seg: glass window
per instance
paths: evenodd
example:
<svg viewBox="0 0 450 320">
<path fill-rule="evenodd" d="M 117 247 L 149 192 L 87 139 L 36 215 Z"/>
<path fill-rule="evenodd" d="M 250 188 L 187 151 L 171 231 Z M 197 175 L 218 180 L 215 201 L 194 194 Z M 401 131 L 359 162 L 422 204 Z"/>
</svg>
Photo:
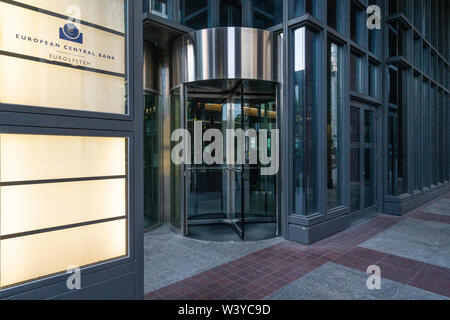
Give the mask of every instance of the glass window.
<svg viewBox="0 0 450 320">
<path fill-rule="evenodd" d="M 405 93 L 404 92 L 405 88 L 403 82 L 406 71 L 396 66 L 388 66 L 388 75 L 390 92 L 389 97 L 388 136 L 388 178 L 389 184 L 388 188 L 389 194 L 396 195 L 400 195 L 408 192 L 407 171 L 407 143 L 406 120 L 407 122 L 406 108 L 403 102 Z"/>
<path fill-rule="evenodd" d="M 438 72 L 436 73 L 438 73 L 437 78 L 438 83 L 441 84 L 443 83 L 443 63 L 442 59 L 439 58 L 438 60 L 438 64 L 437 68 Z"/>
<path fill-rule="evenodd" d="M 423 15 L 422 8 L 422 2 L 421 0 L 417 1 L 418 0 L 412 2 L 414 13 L 413 17 L 414 21 L 414 24 L 418 30 L 422 30 L 422 13 Z"/>
<path fill-rule="evenodd" d="M 361 134 L 360 113 L 360 109 L 356 107 L 351 106 L 350 109 L 350 192 L 351 208 L 351 212 L 359 211 L 361 208 L 361 187 L 360 154 Z"/>
<path fill-rule="evenodd" d="M 224 27 L 229 27 L 231 26 L 238 27 L 242 26 L 242 1 L 238 0 L 220 0 L 219 16 L 220 16 L 219 26 Z"/>
<path fill-rule="evenodd" d="M 365 30 L 367 29 L 366 22 L 364 19 L 364 14 L 362 8 L 354 1 L 351 2 L 350 19 L 350 39 L 362 45 L 365 45 L 363 37 L 364 31 Z"/>
<path fill-rule="evenodd" d="M 252 0 L 252 21 L 250 26 L 255 28 L 266 29 L 278 24 L 282 23 L 283 17 L 283 1 L 275 0 Z"/>
<path fill-rule="evenodd" d="M 363 76 L 363 63 L 364 65 L 363 57 L 356 54 L 357 53 L 351 52 L 350 57 L 350 61 L 351 83 L 351 90 L 360 93 L 364 93 Z"/>
<path fill-rule="evenodd" d="M 170 18 L 170 14 L 172 2 L 171 0 L 145 0 L 143 1 L 144 5 L 144 12 L 149 12 L 151 13 L 167 19 Z"/>
<path fill-rule="evenodd" d="M 171 225 L 176 229 L 180 230 L 181 226 L 181 203 L 180 199 L 182 198 L 181 191 L 181 187 L 182 183 L 181 178 L 181 166 L 176 164 L 171 160 L 171 182 L 170 186 L 171 190 Z M 174 132 L 175 130 L 183 128 L 181 116 L 181 104 L 180 89 L 174 89 L 171 95 L 171 132 Z M 171 150 L 173 150 L 177 143 L 172 141 L 171 144 Z"/>
<path fill-rule="evenodd" d="M 431 64 L 430 69 L 431 67 L 430 74 L 431 78 L 436 81 L 437 79 L 436 73 L 437 63 L 437 56 L 435 52 L 433 51 L 431 55 Z"/>
<path fill-rule="evenodd" d="M 393 57 L 398 55 L 398 50 L 397 46 L 398 42 L 398 38 L 397 25 L 395 24 L 388 24 L 388 39 L 389 53 L 389 57 Z"/>
<path fill-rule="evenodd" d="M 341 134 L 342 130 L 341 125 L 341 68 L 341 52 L 342 50 L 340 46 L 334 43 L 329 43 L 328 50 L 328 97 L 327 120 L 327 207 L 330 209 L 343 205 L 342 180 L 342 149 Z"/>
<path fill-rule="evenodd" d="M 159 189 L 160 181 L 159 177 L 160 171 L 160 127 L 159 123 L 160 107 L 160 95 L 147 91 L 146 90 L 144 97 L 144 151 L 144 176 L 145 180 L 144 189 L 144 229 L 153 228 L 162 222 L 162 218 L 160 214 Z"/>
<path fill-rule="evenodd" d="M 422 44 L 419 37 L 414 37 L 414 63 L 417 68 L 422 69 L 422 63 L 421 65 L 422 59 Z"/>
<path fill-rule="evenodd" d="M 397 195 L 397 178 L 396 180 L 397 164 L 398 154 L 397 150 L 398 146 L 397 139 L 397 117 L 395 109 L 389 108 L 388 121 L 388 195 Z"/>
<path fill-rule="evenodd" d="M 127 224 L 128 220 L 127 197 L 128 182 L 127 157 L 127 138 L 87 137 L 15 134 L 0 134 L 0 288 L 6 287 L 58 273 L 64 273 L 73 266 L 84 266 L 126 256 L 128 252 L 127 241 Z"/>
<path fill-rule="evenodd" d="M 431 181 L 430 179 L 431 175 L 431 163 L 430 165 L 431 160 L 430 147 L 431 143 L 430 139 L 431 139 L 430 133 L 432 126 L 430 122 L 430 109 L 429 104 L 424 104 L 423 109 L 423 187 L 431 187 Z M 430 96 L 429 95 L 429 82 L 425 81 L 423 84 L 423 97 L 424 101 L 429 101 Z"/>
<path fill-rule="evenodd" d="M 414 78 L 414 128 L 414 166 L 415 170 L 414 189 L 417 190 L 421 190 L 422 186 L 422 177 L 420 161 L 422 152 L 421 153 L 422 129 L 422 113 L 421 109 L 422 105 L 421 100 L 422 92 L 421 88 L 422 82 L 420 76 L 416 75 Z"/>
<path fill-rule="evenodd" d="M 180 23 L 195 29 L 204 29 L 212 26 L 209 22 L 209 9 L 208 0 L 198 0 L 194 1 L 190 0 L 180 0 Z"/>
<path fill-rule="evenodd" d="M 304 215 L 317 212 L 318 208 L 318 163 L 317 159 L 319 155 L 317 128 L 317 107 L 318 85 L 317 81 L 318 77 L 318 62 L 315 58 L 318 54 L 318 42 L 317 35 L 305 27 L 293 31 L 294 44 L 293 55 L 294 68 L 292 93 L 293 99 L 293 144 L 294 198 L 295 212 Z"/>
<path fill-rule="evenodd" d="M 316 17 L 317 19 L 319 16 L 319 0 L 292 0 L 293 7 L 290 15 L 292 19 L 293 18 L 301 16 L 305 14 L 310 14 Z"/>
<path fill-rule="evenodd" d="M 399 68 L 398 77 L 397 87 L 398 91 L 398 102 L 397 106 L 398 118 L 398 125 L 397 129 L 398 141 L 398 168 L 397 177 L 398 181 L 397 183 L 398 187 L 397 194 L 400 195 L 408 192 L 407 169 L 407 124 L 406 126 L 407 120 L 406 105 L 404 105 L 404 92 L 406 83 L 403 82 L 403 80 L 406 76 L 406 70 Z"/>
<path fill-rule="evenodd" d="M 392 15 L 397 13 L 398 12 L 397 1 L 398 0 L 388 0 L 389 15 Z"/>
<path fill-rule="evenodd" d="M 409 49 L 408 42 L 409 44 L 408 37 L 408 29 L 402 23 L 398 23 L 398 55 L 400 55 L 408 59 L 408 58 L 412 58 L 410 55 L 411 53 Z"/>
<path fill-rule="evenodd" d="M 342 18 L 344 17 L 344 13 L 343 11 L 344 7 L 343 5 L 343 1 L 339 0 L 328 0 L 327 5 L 327 22 L 329 26 L 333 28 L 342 33 L 343 31 L 343 27 Z"/>
<path fill-rule="evenodd" d="M 388 69 L 388 80 L 389 96 L 388 94 L 389 99 L 389 103 L 393 105 L 397 105 L 398 100 L 397 98 L 398 94 L 397 85 L 398 84 L 397 77 L 398 71 L 397 73 L 397 68 L 390 66 Z"/>
<path fill-rule="evenodd" d="M 389 15 L 393 15 L 398 13 L 402 13 L 409 17 L 408 4 L 409 0 L 389 0 L 388 6 L 389 8 Z"/>
<path fill-rule="evenodd" d="M 41 11 L 30 10 L 21 6 L 18 1 L 8 3 L 0 1 L 0 28 L 2 35 L 0 42 L 0 103 L 5 104 L 120 114 L 127 114 L 126 37 L 126 1 L 122 0 L 81 1 L 74 0 L 70 3 L 78 6 L 79 10 L 73 20 L 68 20 L 62 16 L 70 12 L 66 1 L 53 1 L 37 1 Z M 49 11 L 55 15 L 49 15 L 44 12 Z"/>
<path fill-rule="evenodd" d="M 444 183 L 444 164 L 444 158 L 444 152 L 445 154 L 444 147 L 444 120 L 445 122 L 443 107 L 443 92 L 440 88 L 438 94 L 438 124 L 437 128 L 438 132 L 438 141 L 439 145 L 438 152 L 439 179 L 439 183 Z"/>
<path fill-rule="evenodd" d="M 373 97 L 374 98 L 379 98 L 380 79 L 379 76 L 379 66 L 375 62 L 369 61 L 369 73 L 368 77 L 369 83 L 369 96 Z"/>
<path fill-rule="evenodd" d="M 426 75 L 430 75 L 430 49 L 428 46 L 424 46 L 423 51 L 423 68 L 424 72 Z"/>
<path fill-rule="evenodd" d="M 436 126 L 437 122 L 436 115 L 437 117 L 436 108 L 436 90 L 434 85 L 432 85 L 430 91 L 430 103 L 429 107 L 430 111 L 430 118 L 431 128 L 430 132 L 431 138 L 430 143 L 431 161 L 430 159 L 431 175 L 431 184 L 436 186 L 438 181 L 436 171 L 437 165 L 436 167 L 437 151 L 437 137 Z"/>
</svg>

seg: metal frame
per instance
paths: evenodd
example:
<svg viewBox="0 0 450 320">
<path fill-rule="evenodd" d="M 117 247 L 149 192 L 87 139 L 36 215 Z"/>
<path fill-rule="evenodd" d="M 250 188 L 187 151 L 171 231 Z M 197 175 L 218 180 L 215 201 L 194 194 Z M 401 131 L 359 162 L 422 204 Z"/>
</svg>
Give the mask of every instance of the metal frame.
<svg viewBox="0 0 450 320">
<path fill-rule="evenodd" d="M 251 223 L 261 223 L 276 222 L 276 235 L 279 235 L 280 215 L 277 204 L 276 215 L 276 220 L 269 218 L 245 218 L 245 197 L 244 193 L 245 187 L 245 165 L 241 165 L 241 170 L 233 169 L 228 166 L 224 166 L 223 169 L 239 172 L 242 174 L 241 181 L 241 218 L 231 218 L 200 220 L 193 220 L 189 221 L 187 212 L 188 204 L 188 199 L 186 183 L 187 176 L 186 172 L 189 170 L 195 170 L 191 168 L 187 169 L 187 165 L 185 163 L 182 167 L 183 174 L 182 191 L 184 196 L 183 207 L 181 216 L 182 220 L 181 224 L 183 227 L 181 231 L 182 235 L 187 236 L 189 235 L 189 225 L 195 226 L 199 226 L 223 224 L 228 224 L 233 228 L 242 240 L 245 240 L 245 225 Z M 243 81 L 236 79 L 238 82 L 236 86 L 232 90 L 225 92 L 221 92 L 218 97 L 224 97 L 224 98 L 235 95 L 238 90 L 240 92 L 241 102 L 241 114 L 244 114 L 243 110 L 244 106 L 244 100 L 246 96 L 252 96 L 252 94 L 245 94 L 243 86 Z M 181 106 L 184 119 L 183 118 L 184 127 L 187 128 L 187 118 L 186 114 L 187 110 L 187 88 L 190 83 L 181 84 L 184 93 L 183 102 Z M 219 95 L 207 93 L 197 93 L 196 91 L 195 95 L 216 97 Z M 276 103 L 278 103 L 279 89 L 278 83 L 276 86 Z M 241 119 L 241 125 L 243 129 L 245 126 L 245 121 L 243 116 Z M 278 180 L 279 174 L 277 174 L 277 202 L 278 200 L 278 188 L 279 190 Z M 277 105 L 277 120 L 280 114 L 280 113 L 278 104 Z M 241 223 L 242 228 L 240 228 L 236 223 Z M 256 81 L 265 81 L 263 80 L 253 80 Z M 208 82 L 208 80 L 200 82 Z"/>
<path fill-rule="evenodd" d="M 381 132 L 380 109 L 366 103 L 352 102 L 350 104 L 350 108 L 354 107 L 358 109 L 360 113 L 359 121 L 360 131 L 360 156 L 360 162 L 359 166 L 360 170 L 360 194 L 361 198 L 360 205 L 360 210 L 349 212 L 353 223 L 363 219 L 367 219 L 377 213 L 377 210 L 380 206 L 379 200 L 380 196 L 379 192 L 381 184 L 380 175 L 381 177 L 381 169 L 380 154 L 382 149 L 380 144 L 381 138 L 380 132 Z M 364 187 L 365 179 L 363 174 L 365 161 L 363 150 L 365 142 L 364 131 L 364 123 L 365 111 L 373 112 L 374 116 L 374 130 L 375 134 L 374 149 L 374 160 L 373 158 L 374 166 L 374 190 L 375 194 L 374 199 L 374 205 L 366 208 L 365 201 L 365 192 Z"/>
</svg>

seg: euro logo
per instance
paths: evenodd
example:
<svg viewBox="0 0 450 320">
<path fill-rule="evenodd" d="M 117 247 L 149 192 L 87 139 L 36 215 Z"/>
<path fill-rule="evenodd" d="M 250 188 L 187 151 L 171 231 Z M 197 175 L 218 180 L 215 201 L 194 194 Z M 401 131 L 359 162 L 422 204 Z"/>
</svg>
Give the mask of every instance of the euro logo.
<svg viewBox="0 0 450 320">
<path fill-rule="evenodd" d="M 63 40 L 71 41 L 76 43 L 83 44 L 83 33 L 80 33 L 80 31 L 76 25 L 72 23 L 67 23 L 64 27 L 60 28 L 59 33 L 60 33 L 59 37 Z"/>
</svg>

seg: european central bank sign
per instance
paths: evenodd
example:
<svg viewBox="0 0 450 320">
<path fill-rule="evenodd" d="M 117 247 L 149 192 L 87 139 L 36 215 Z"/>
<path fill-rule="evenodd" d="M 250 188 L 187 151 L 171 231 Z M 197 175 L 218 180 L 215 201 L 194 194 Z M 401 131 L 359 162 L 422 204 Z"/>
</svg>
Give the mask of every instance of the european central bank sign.
<svg viewBox="0 0 450 320">
<path fill-rule="evenodd" d="M 0 68 L 2 72 L 0 76 L 0 102 L 3 103 L 95 111 L 115 113 L 125 113 L 126 79 L 126 48 L 125 19 L 126 9 L 124 0 L 38 0 L 6 1 L 0 0 Z M 68 92 L 64 83 L 71 83 L 71 90 L 75 92 L 72 99 L 62 99 L 60 94 Z M 72 11 L 77 12 L 76 16 L 69 15 Z M 14 83 L 13 87 L 7 83 Z"/>
</svg>

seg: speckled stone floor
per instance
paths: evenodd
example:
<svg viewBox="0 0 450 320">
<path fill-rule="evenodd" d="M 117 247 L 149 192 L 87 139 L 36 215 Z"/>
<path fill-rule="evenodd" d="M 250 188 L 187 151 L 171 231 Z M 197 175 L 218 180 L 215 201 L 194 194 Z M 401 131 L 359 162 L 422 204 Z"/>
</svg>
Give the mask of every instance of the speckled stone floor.
<svg viewBox="0 0 450 320">
<path fill-rule="evenodd" d="M 449 193 L 401 217 L 380 215 L 310 246 L 301 245 L 278 238 L 270 240 L 250 242 L 208 242 L 181 237 L 173 233 L 166 226 L 145 235 L 145 279 L 146 299 L 163 299 L 216 300 L 239 299 L 245 300 L 274 299 L 296 300 L 311 299 L 450 299 L 450 218 Z M 368 278 L 367 267 L 377 265 L 381 272 L 381 290 L 368 290 L 366 283 Z"/>
</svg>

